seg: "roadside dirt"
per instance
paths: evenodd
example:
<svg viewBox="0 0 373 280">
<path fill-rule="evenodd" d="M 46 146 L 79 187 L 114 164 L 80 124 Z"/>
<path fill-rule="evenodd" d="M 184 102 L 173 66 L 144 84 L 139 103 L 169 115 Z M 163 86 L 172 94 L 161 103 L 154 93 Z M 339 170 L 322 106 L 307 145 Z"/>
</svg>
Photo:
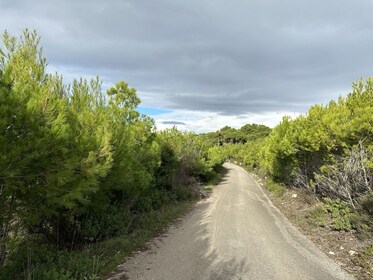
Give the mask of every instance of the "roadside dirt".
<svg viewBox="0 0 373 280">
<path fill-rule="evenodd" d="M 366 267 L 373 265 L 373 255 L 367 256 L 366 253 L 367 249 L 373 246 L 373 240 L 360 240 L 355 231 L 334 231 L 327 227 L 321 227 L 314 223 L 310 218 L 310 212 L 316 207 L 317 203 L 316 199 L 302 190 L 296 189 L 287 189 L 281 197 L 276 197 L 263 188 L 274 204 L 287 218 L 321 250 L 331 258 L 340 263 L 345 270 L 354 275 L 357 279 L 366 280 L 373 279 L 373 270 Z M 263 180 L 254 175 L 255 178 L 263 185 Z"/>
</svg>

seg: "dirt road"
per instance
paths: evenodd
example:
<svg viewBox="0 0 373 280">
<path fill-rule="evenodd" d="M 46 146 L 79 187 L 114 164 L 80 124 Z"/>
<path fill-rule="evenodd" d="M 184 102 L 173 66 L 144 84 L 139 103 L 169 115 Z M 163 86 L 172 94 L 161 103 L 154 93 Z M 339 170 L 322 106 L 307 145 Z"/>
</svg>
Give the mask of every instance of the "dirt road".
<svg viewBox="0 0 373 280">
<path fill-rule="evenodd" d="M 232 164 L 225 164 L 229 170 L 223 181 L 214 191 L 211 197 L 205 201 L 199 203 L 183 221 L 172 226 L 165 235 L 153 241 L 149 250 L 137 254 L 121 266 L 118 274 L 110 279 L 128 279 L 161 280 L 196 280 L 200 279 L 219 280 L 241 279 L 264 280 L 277 279 L 281 280 L 334 279 L 354 279 L 340 269 L 339 265 L 332 261 L 294 228 L 272 204 L 255 181 L 241 168 Z"/>
</svg>

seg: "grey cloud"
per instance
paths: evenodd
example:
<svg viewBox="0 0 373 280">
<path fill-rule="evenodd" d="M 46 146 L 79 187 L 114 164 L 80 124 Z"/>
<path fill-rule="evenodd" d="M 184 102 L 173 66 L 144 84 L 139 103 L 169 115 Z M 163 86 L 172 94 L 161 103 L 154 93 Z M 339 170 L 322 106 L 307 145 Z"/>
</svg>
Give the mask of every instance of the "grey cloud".
<svg viewBox="0 0 373 280">
<path fill-rule="evenodd" d="M 186 123 L 178 121 L 164 121 L 160 123 L 163 123 L 161 124 L 174 125 L 186 125 Z"/>
<path fill-rule="evenodd" d="M 107 83 L 123 79 L 136 88 L 147 106 L 216 112 L 227 115 L 281 111 L 304 112 L 311 104 L 325 102 L 349 91 L 351 82 L 360 78 L 372 75 L 373 56 L 370 49 L 373 44 L 373 21 L 371 15 L 373 4 L 372 0 L 351 1 L 347 0 L 319 1 L 302 0 L 212 1 L 203 0 L 187 1 L 166 0 L 122 1 L 71 1 L 25 1 L 3 0 L 0 4 L 1 26 L 18 33 L 25 27 L 36 28 L 41 36 L 46 55 L 51 65 L 60 65 L 66 68 L 79 68 L 83 72 L 102 76 Z"/>
</svg>

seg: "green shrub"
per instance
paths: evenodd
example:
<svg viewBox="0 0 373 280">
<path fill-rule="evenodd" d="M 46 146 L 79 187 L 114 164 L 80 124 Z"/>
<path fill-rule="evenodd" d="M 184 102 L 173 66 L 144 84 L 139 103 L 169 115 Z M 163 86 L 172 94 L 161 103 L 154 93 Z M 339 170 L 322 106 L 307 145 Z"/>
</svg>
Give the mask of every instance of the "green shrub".
<svg viewBox="0 0 373 280">
<path fill-rule="evenodd" d="M 272 194 L 279 197 L 282 196 L 286 188 L 283 184 L 277 183 L 270 179 L 271 180 L 267 180 L 265 186 Z"/>
<path fill-rule="evenodd" d="M 71 253 L 66 250 L 59 251 L 51 246 L 40 243 L 40 239 L 36 241 L 26 241 L 18 247 L 18 250 L 12 253 L 9 257 L 0 275 L 0 280 L 17 279 L 57 280 L 90 279 L 98 279 L 97 273 L 99 268 L 99 259 L 86 254 L 79 254 Z"/>
<path fill-rule="evenodd" d="M 362 198 L 361 203 L 361 210 L 368 215 L 373 218 L 373 194 L 369 194 L 371 195 L 366 195 L 366 196 Z"/>
<path fill-rule="evenodd" d="M 349 231 L 353 228 L 352 223 L 352 221 L 355 216 L 355 214 L 348 205 L 348 204 L 338 199 L 325 198 L 324 201 L 325 203 L 323 207 L 325 213 L 329 214 L 331 219 L 331 223 L 330 227 L 334 230 L 340 231 L 341 230 Z"/>
<path fill-rule="evenodd" d="M 196 198 L 196 195 L 190 190 L 187 187 L 183 186 L 175 186 L 173 189 L 173 191 L 176 196 L 176 200 L 180 201 L 184 201 L 194 199 Z"/>
<path fill-rule="evenodd" d="M 372 275 L 373 273 L 373 245 L 371 245 L 367 247 L 363 250 L 356 260 L 356 261 L 360 266 L 365 268 L 370 275 Z"/>
<path fill-rule="evenodd" d="M 322 203 L 318 203 L 320 204 L 315 205 L 315 207 L 309 212 L 310 218 L 317 226 L 326 227 L 327 225 L 328 216 L 327 211 L 326 212 L 324 206 Z"/>
<path fill-rule="evenodd" d="M 133 218 L 129 208 L 123 204 L 115 204 L 111 205 L 106 205 L 102 208 L 98 208 L 92 206 L 85 210 L 83 214 L 78 217 L 79 221 L 79 227 L 77 228 L 78 232 L 77 232 L 83 241 L 89 241 L 87 242 L 97 241 L 116 236 L 126 234 Z"/>
<path fill-rule="evenodd" d="M 357 230 L 361 239 L 368 239 L 373 238 L 373 195 L 368 195 L 364 197 L 363 197 L 361 201 L 360 207 L 356 213 L 356 214 L 353 219 L 353 225 Z"/>
</svg>

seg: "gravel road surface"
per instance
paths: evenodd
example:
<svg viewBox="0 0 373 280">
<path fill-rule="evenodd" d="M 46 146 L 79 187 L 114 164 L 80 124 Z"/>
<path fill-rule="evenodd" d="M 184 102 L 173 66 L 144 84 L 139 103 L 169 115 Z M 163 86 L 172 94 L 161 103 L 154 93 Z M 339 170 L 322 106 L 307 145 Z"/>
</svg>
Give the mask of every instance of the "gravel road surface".
<svg viewBox="0 0 373 280">
<path fill-rule="evenodd" d="M 177 222 L 168 229 L 166 233 L 152 241 L 148 250 L 136 253 L 118 268 L 117 274 L 108 279 L 177 280 L 196 280 L 200 279 L 213 280 L 249 279 L 256 280 L 265 280 L 276 279 L 280 280 L 335 279 L 355 279 L 341 269 L 339 265 L 331 260 L 315 246 L 286 220 L 282 214 L 274 207 L 255 180 L 240 167 L 233 164 L 228 163 L 224 165 L 228 170 L 227 174 L 208 199 L 198 203 L 194 209 L 181 221 Z"/>
</svg>

